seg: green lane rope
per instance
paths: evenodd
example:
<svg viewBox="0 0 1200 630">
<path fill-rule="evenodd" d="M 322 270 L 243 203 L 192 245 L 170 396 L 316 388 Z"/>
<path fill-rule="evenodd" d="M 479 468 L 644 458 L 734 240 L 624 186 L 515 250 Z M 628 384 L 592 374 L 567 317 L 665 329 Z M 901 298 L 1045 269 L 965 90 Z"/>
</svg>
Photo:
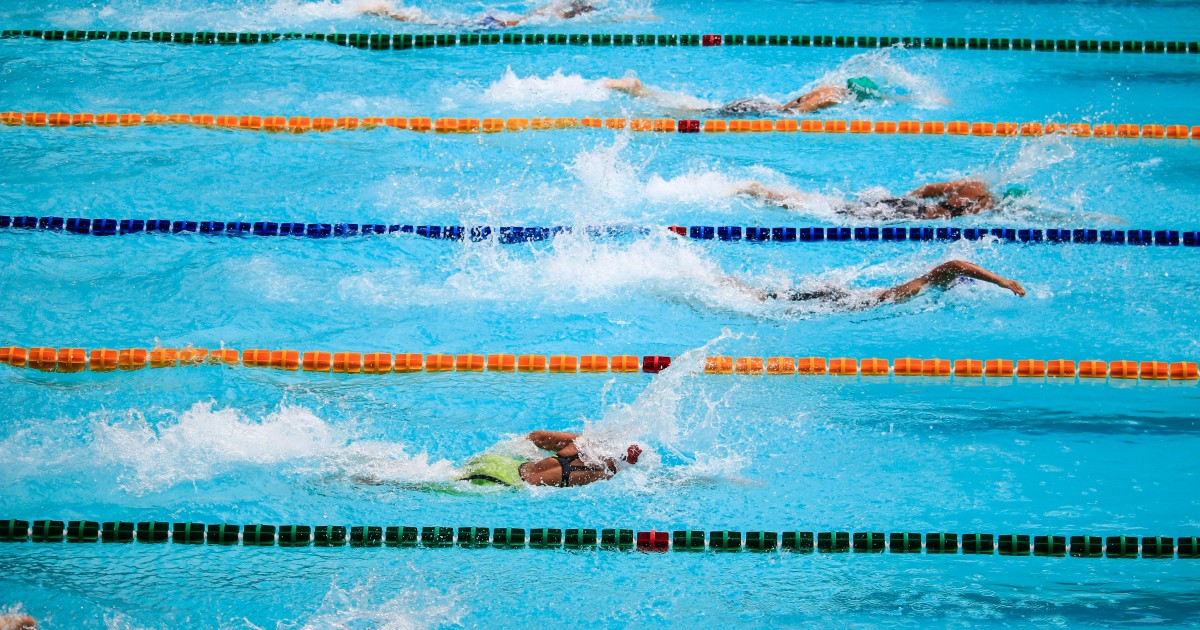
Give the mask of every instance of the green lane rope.
<svg viewBox="0 0 1200 630">
<path fill-rule="evenodd" d="M 0 520 L 0 542 L 70 543 L 157 543 L 300 547 L 380 547 L 581 549 L 667 551 L 842 553 L 894 553 L 942 555 L 946 554 L 1099 558 L 1200 559 L 1200 537 L 1058 535 L 922 533 L 765 531 L 636 531 L 629 529 L 594 529 L 450 527 L 303 525 L 247 525 L 157 521 L 115 522 L 39 520 L 9 520 Z"/>
<path fill-rule="evenodd" d="M 997 38 L 987 37 L 916 37 L 878 36 L 699 34 L 595 34 L 481 33 L 446 34 L 330 33 L 269 32 L 265 33 L 201 31 L 197 32 L 24 29 L 0 30 L 0 38 L 30 38 L 48 41 L 92 41 L 99 40 L 214 45 L 255 45 L 291 40 L 310 40 L 369 50 L 396 50 L 504 44 L 511 45 L 642 46 L 681 46 L 704 47 L 739 46 L 878 48 L 900 45 L 911 48 L 962 50 L 987 50 L 1063 52 L 1200 54 L 1200 42 L 1190 41 Z"/>
</svg>

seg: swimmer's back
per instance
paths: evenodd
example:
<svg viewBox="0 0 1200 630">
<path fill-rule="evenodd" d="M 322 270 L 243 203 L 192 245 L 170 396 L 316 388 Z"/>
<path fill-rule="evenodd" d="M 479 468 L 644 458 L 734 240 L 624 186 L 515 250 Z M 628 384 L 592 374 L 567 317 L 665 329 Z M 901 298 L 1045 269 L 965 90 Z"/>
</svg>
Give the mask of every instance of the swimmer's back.
<svg viewBox="0 0 1200 630">
<path fill-rule="evenodd" d="M 743 114 L 778 113 L 781 109 L 781 105 L 775 101 L 762 97 L 736 99 L 712 111 L 717 115 L 734 115 Z"/>
</svg>

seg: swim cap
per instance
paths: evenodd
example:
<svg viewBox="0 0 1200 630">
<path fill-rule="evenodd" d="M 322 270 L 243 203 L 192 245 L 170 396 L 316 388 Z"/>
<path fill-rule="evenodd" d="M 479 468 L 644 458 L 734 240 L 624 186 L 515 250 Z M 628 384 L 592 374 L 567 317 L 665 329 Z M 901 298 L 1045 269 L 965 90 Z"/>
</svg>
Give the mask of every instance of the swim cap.
<svg viewBox="0 0 1200 630">
<path fill-rule="evenodd" d="M 575 17 L 581 14 L 588 13 L 596 11 L 596 7 L 589 2 L 582 0 L 572 0 L 568 5 L 564 13 L 564 17 L 569 18 Z"/>
<path fill-rule="evenodd" d="M 1027 188 L 1018 184 L 1011 184 L 1007 186 L 1002 194 L 1002 199 L 1015 199 L 1023 197 L 1029 193 Z"/>
<path fill-rule="evenodd" d="M 873 80 L 864 76 L 847 79 L 846 85 L 850 93 L 855 96 L 857 101 L 876 100 L 882 99 L 882 94 L 879 87 Z"/>
<path fill-rule="evenodd" d="M 640 448 L 635 444 L 628 446 L 626 455 L 622 459 L 631 464 L 636 464 L 642 452 Z"/>
</svg>

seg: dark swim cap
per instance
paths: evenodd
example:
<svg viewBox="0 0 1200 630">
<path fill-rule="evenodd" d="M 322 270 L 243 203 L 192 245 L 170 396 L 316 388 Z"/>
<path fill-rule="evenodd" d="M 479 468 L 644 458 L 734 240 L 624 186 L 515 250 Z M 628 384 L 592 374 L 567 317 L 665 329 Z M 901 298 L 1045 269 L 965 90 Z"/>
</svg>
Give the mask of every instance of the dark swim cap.
<svg viewBox="0 0 1200 630">
<path fill-rule="evenodd" d="M 572 0 L 568 5 L 564 13 L 568 18 L 595 11 L 596 7 L 589 2 L 582 0 Z"/>
</svg>

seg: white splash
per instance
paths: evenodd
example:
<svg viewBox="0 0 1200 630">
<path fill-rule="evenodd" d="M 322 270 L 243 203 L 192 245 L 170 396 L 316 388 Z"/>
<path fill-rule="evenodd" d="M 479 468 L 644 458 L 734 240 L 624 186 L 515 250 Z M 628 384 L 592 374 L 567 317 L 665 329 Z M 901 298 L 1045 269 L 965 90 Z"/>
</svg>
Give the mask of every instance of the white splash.
<svg viewBox="0 0 1200 630">
<path fill-rule="evenodd" d="M 393 583 L 383 583 L 377 578 L 369 578 L 348 588 L 339 585 L 336 578 L 331 580 L 330 587 L 317 610 L 308 618 L 295 624 L 280 624 L 281 628 L 348 630 L 360 628 L 377 628 L 383 630 L 414 630 L 461 625 L 466 610 L 453 591 L 443 592 L 426 584 L 414 566 L 407 583 L 416 583 L 412 586 L 399 588 Z"/>
<path fill-rule="evenodd" d="M 214 409 L 212 403 L 197 403 L 173 421 L 152 425 L 140 414 L 132 413 L 120 422 L 98 420 L 93 425 L 93 452 L 97 459 L 118 469 L 117 482 L 128 492 L 139 494 L 162 491 L 178 484 L 213 478 L 240 466 L 284 467 L 285 471 L 294 473 L 343 475 L 348 477 L 411 483 L 445 481 L 453 477 L 453 464 L 444 460 L 430 462 L 427 453 L 409 455 L 399 443 L 355 439 L 349 432 L 336 428 L 304 407 L 285 406 L 256 422 L 235 409 Z"/>
<path fill-rule="evenodd" d="M 578 74 L 564 75 L 560 69 L 544 79 L 538 76 L 518 77 L 511 68 L 506 68 L 502 77 L 484 90 L 483 97 L 485 101 L 527 108 L 537 108 L 547 103 L 562 104 L 605 101 L 612 96 L 612 92 L 603 86 L 602 81 L 587 79 Z"/>
<path fill-rule="evenodd" d="M 937 63 L 929 56 L 920 57 L 900 47 L 889 47 L 854 55 L 832 70 L 817 78 L 804 87 L 803 93 L 821 86 L 844 86 L 847 79 L 866 75 L 879 84 L 885 94 L 901 98 L 919 109 L 938 109 L 949 102 L 937 82 L 932 78 L 933 68 L 925 66 Z M 842 106 L 859 107 L 888 106 L 889 100 L 854 102 Z M 909 67 L 917 67 L 919 71 L 912 71 Z"/>
</svg>

